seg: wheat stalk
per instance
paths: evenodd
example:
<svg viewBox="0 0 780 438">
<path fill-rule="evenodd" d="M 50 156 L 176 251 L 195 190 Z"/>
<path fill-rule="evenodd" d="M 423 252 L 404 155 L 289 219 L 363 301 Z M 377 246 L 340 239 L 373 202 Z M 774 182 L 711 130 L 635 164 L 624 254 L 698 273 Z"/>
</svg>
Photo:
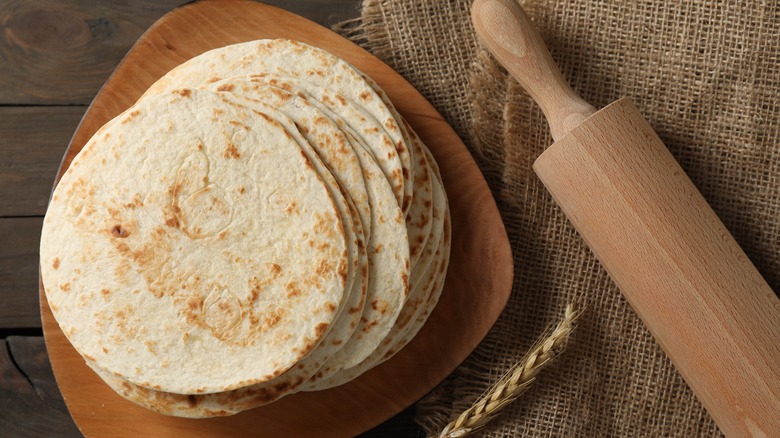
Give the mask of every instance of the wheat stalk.
<svg viewBox="0 0 780 438">
<path fill-rule="evenodd" d="M 458 438 L 465 437 L 482 428 L 508 405 L 526 391 L 536 378 L 538 374 L 562 349 L 570 334 L 575 327 L 575 323 L 581 312 L 575 310 L 574 304 L 569 304 L 566 309 L 564 317 L 547 337 L 539 341 L 519 364 L 515 365 L 491 387 L 477 402 L 464 412 L 454 421 L 445 426 L 437 438 Z"/>
</svg>

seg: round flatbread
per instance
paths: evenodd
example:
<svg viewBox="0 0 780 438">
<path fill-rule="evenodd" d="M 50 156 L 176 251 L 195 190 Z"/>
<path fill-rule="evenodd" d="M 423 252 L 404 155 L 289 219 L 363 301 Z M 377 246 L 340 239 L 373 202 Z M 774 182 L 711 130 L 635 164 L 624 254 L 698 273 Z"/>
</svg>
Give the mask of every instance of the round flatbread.
<svg viewBox="0 0 780 438">
<path fill-rule="evenodd" d="M 359 104 L 379 122 L 392 141 L 396 158 L 401 162 L 398 173 L 393 173 L 393 169 L 382 169 L 390 172 L 387 176 L 394 188 L 401 188 L 401 195 L 398 201 L 405 215 L 409 210 L 413 187 L 413 156 L 403 126 L 396 121 L 396 113 L 384 95 L 380 96 L 359 71 L 343 60 L 325 51 L 300 42 L 283 39 L 251 41 L 219 48 L 206 52 L 176 67 L 152 85 L 144 96 L 183 87 L 194 87 L 232 77 L 261 73 L 266 73 L 303 80 L 307 83 L 334 91 Z M 385 157 L 377 157 L 378 162 L 382 163 Z"/>
<path fill-rule="evenodd" d="M 50 308 L 66 336 L 81 355 L 108 372 L 143 387 L 183 394 L 199 394 L 226 391 L 275 379 L 294 366 L 318 345 L 339 313 L 345 293 L 348 264 L 343 226 L 329 191 L 290 135 L 277 122 L 227 104 L 214 93 L 185 89 L 172 94 L 149 97 L 89 141 L 56 187 L 44 222 L 41 244 L 41 273 Z M 219 109 L 223 112 L 216 122 L 205 108 Z M 290 293 L 296 284 L 300 293 Z"/>
<path fill-rule="evenodd" d="M 427 159 L 426 163 L 431 162 L 433 167 L 428 170 L 436 176 L 431 180 L 433 188 L 432 229 L 422 256 L 412 272 L 412 290 L 392 329 L 372 353 L 357 365 L 324 375 L 322 371 L 318 371 L 310 381 L 300 387 L 301 391 L 313 391 L 327 389 L 347 383 L 390 358 L 407 344 L 416 334 L 424 324 L 433 308 L 437 304 L 448 264 L 451 239 L 450 233 L 449 214 L 446 197 L 437 168 L 429 151 L 419 142 L 421 152 Z M 416 169 L 416 175 L 420 175 L 420 169 Z"/>
</svg>

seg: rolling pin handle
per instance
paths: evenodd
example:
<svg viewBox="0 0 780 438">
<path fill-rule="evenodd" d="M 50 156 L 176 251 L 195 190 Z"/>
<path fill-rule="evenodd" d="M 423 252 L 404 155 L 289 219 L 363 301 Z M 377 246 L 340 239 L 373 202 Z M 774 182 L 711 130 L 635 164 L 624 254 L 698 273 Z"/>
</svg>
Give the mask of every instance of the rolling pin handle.
<svg viewBox="0 0 780 438">
<path fill-rule="evenodd" d="M 541 108 L 547 118 L 553 137 L 556 141 L 562 138 L 572 129 L 596 112 L 595 108 L 576 95 L 566 82 L 554 62 L 540 35 L 515 0 L 475 0 L 472 6 L 472 20 L 480 40 L 531 96 Z"/>
</svg>

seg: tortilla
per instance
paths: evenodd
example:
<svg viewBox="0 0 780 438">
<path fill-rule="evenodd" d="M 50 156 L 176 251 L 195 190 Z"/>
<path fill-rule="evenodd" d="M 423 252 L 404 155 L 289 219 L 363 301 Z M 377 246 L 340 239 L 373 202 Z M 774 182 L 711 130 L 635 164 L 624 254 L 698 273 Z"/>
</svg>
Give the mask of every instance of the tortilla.
<svg viewBox="0 0 780 438">
<path fill-rule="evenodd" d="M 271 402 L 290 393 L 328 388 L 347 382 L 393 356 L 417 334 L 439 300 L 448 264 L 451 238 L 446 196 L 434 158 L 374 81 L 344 61 L 315 47 L 289 40 L 260 40 L 216 49 L 189 60 L 157 81 L 134 106 L 102 127 L 78 155 L 57 188 L 45 220 L 41 246 L 42 276 L 50 306 L 66 335 L 93 370 L 117 393 L 133 402 L 163 414 L 194 418 L 229 415 Z"/>
<path fill-rule="evenodd" d="M 412 276 L 417 279 L 413 284 L 412 290 L 392 329 L 372 353 L 360 363 L 352 367 L 339 370 L 334 373 L 325 373 L 321 370 L 308 382 L 299 388 L 303 391 L 313 391 L 327 389 L 347 383 L 390 358 L 407 344 L 416 334 L 424 324 L 428 316 L 438 301 L 449 260 L 449 253 L 451 240 L 448 208 L 443 186 L 438 175 L 438 169 L 434 167 L 430 170 L 437 176 L 432 179 L 434 191 L 432 217 L 433 226 L 431 235 L 427 240 L 427 244 L 423 251 L 423 255 L 413 271 Z M 427 162 L 432 162 L 433 158 L 420 141 L 421 149 L 428 158 Z"/>
<path fill-rule="evenodd" d="M 244 77 L 230 78 L 198 87 L 213 92 L 229 93 L 257 101 L 270 107 L 289 118 L 295 124 L 289 131 L 300 131 L 324 165 L 352 200 L 359 213 L 366 240 L 370 237 L 371 223 L 371 211 L 366 186 L 360 164 L 352 145 L 335 123 L 305 99 L 286 90 L 249 80 Z"/>
<path fill-rule="evenodd" d="M 327 186 L 341 216 L 350 219 L 343 221 L 347 237 L 348 258 L 351 274 L 347 278 L 347 286 L 351 287 L 349 295 L 343 300 L 344 305 L 343 310 L 330 327 L 332 332 L 327 335 L 328 345 L 319 345 L 313 352 L 319 361 L 317 367 L 311 370 L 312 374 L 349 339 L 358 326 L 365 303 L 369 284 L 367 251 L 360 218 L 350 196 L 341 193 L 342 187 L 326 167 L 317 152 L 328 148 L 328 141 L 332 141 L 331 133 L 308 129 L 305 136 L 297 129 L 298 124 L 305 126 L 305 120 L 298 114 L 296 119 L 291 119 L 271 106 L 261 102 L 231 93 L 220 93 L 226 100 L 245 106 L 253 111 L 268 115 L 283 126 L 292 136 Z"/>
<path fill-rule="evenodd" d="M 216 90 L 222 87 L 240 95 L 262 99 L 297 117 L 302 117 L 300 125 L 307 131 L 320 132 L 337 139 L 337 134 L 332 131 L 340 126 L 358 158 L 366 186 L 370 211 L 372 234 L 368 242 L 369 282 L 365 307 L 358 326 L 349 340 L 326 364 L 325 368 L 334 372 L 339 369 L 356 365 L 373 352 L 392 327 L 406 300 L 409 288 L 410 266 L 408 229 L 403 220 L 403 214 L 392 196 L 391 189 L 370 152 L 371 148 L 355 138 L 349 126 L 357 123 L 353 120 L 347 123 L 341 117 L 355 112 L 357 107 L 336 93 L 313 86 L 306 86 L 332 105 L 327 105 L 293 85 L 299 83 L 275 77 L 268 83 L 265 78 L 254 77 L 248 78 L 233 78 L 217 83 Z M 334 102 L 347 102 L 340 105 Z M 423 202 L 426 197 L 420 196 Z"/>
<path fill-rule="evenodd" d="M 41 244 L 41 274 L 52 312 L 69 340 L 81 355 L 111 373 L 139 386 L 181 394 L 200 394 L 225 391 L 271 380 L 293 367 L 319 344 L 338 314 L 344 297 L 348 267 L 344 229 L 330 192 L 289 134 L 276 121 L 227 104 L 214 93 L 185 89 L 178 93 L 149 97 L 89 141 L 71 165 L 56 188 L 44 222 Z"/>
<path fill-rule="evenodd" d="M 143 97 L 182 87 L 195 87 L 227 78 L 260 73 L 268 73 L 280 76 L 301 79 L 306 83 L 334 91 L 359 104 L 379 122 L 391 139 L 402 169 L 400 173 L 386 175 L 395 187 L 401 187 L 403 194 L 398 202 L 405 216 L 409 209 L 413 186 L 413 157 L 403 128 L 396 120 L 396 113 L 385 96 L 380 96 L 366 81 L 364 75 L 343 60 L 325 51 L 300 42 L 282 39 L 245 42 L 211 50 L 187 61 L 172 70 L 152 85 Z M 381 165 L 382 156 L 376 158 Z"/>
</svg>

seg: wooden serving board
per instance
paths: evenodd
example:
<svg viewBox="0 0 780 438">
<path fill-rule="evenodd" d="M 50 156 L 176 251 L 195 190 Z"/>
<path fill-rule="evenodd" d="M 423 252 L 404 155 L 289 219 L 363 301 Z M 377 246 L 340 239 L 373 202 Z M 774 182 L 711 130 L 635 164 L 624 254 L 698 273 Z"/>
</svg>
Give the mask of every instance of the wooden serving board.
<svg viewBox="0 0 780 438">
<path fill-rule="evenodd" d="M 229 417 L 200 420 L 166 417 L 132 404 L 113 392 L 89 369 L 61 332 L 49 309 L 42 288 L 40 297 L 44 334 L 54 373 L 70 411 L 81 431 L 88 437 L 111 437 L 304 436 L 352 436 L 372 428 L 416 401 L 454 370 L 482 340 L 506 304 L 513 280 L 513 262 L 506 232 L 488 186 L 465 146 L 436 110 L 402 77 L 369 53 L 327 29 L 281 9 L 249 1 L 201 1 L 178 8 L 160 19 L 141 37 L 97 95 L 74 134 L 59 171 L 58 178 L 97 129 L 132 104 L 156 80 L 177 65 L 209 49 L 260 38 L 290 38 L 318 46 L 350 62 L 378 82 L 432 152 L 440 166 L 451 209 L 453 242 L 451 263 L 440 303 L 416 338 L 394 358 L 348 384 L 327 391 L 294 394 L 272 404 Z"/>
</svg>

